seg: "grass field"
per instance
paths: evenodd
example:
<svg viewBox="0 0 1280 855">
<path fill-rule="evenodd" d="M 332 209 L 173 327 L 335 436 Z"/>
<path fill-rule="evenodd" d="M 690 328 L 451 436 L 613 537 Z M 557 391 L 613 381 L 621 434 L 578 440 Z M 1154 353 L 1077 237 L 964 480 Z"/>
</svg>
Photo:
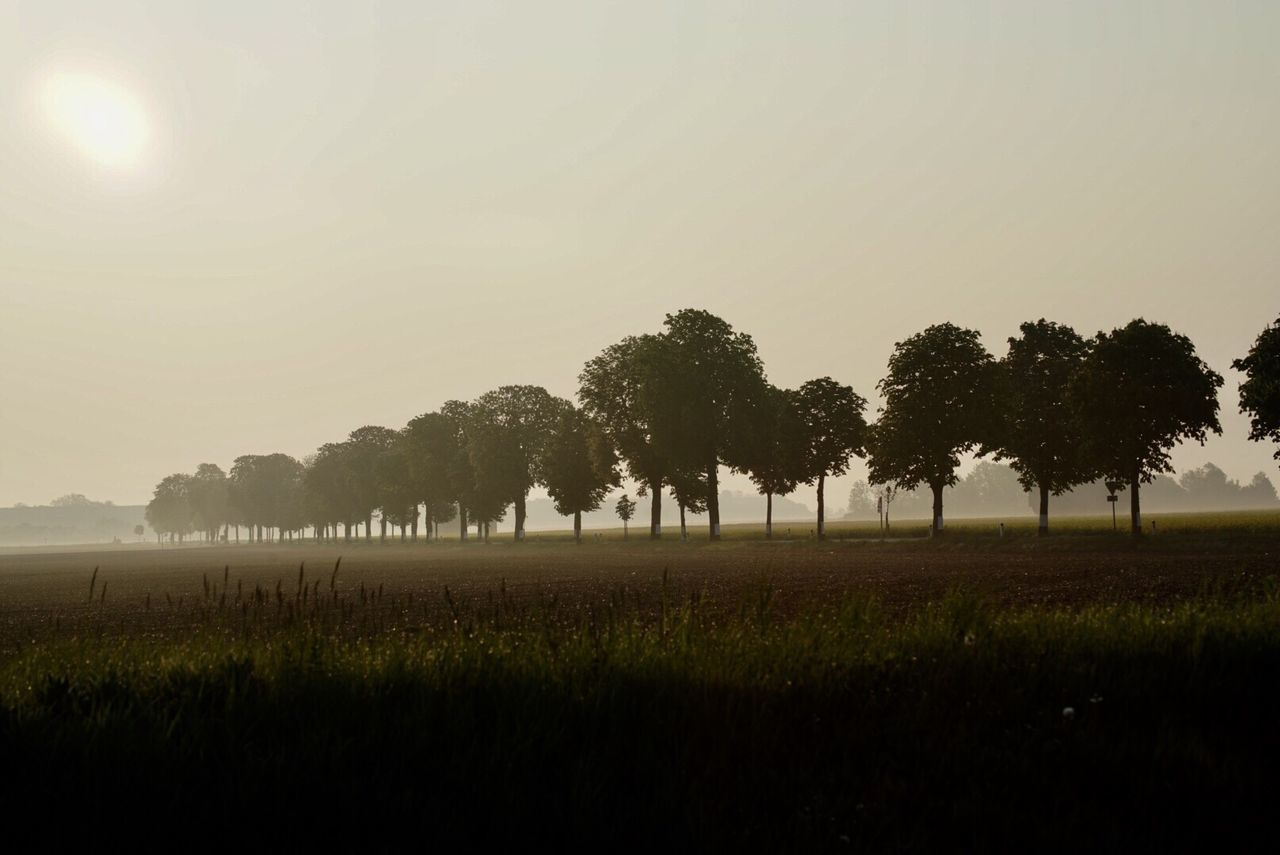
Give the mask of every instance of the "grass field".
<svg viewBox="0 0 1280 855">
<path fill-rule="evenodd" d="M 372 849 L 401 831 L 425 846 L 562 842 L 599 846 L 734 844 L 767 849 L 1256 848 L 1270 839 L 1279 734 L 1280 608 L 1276 580 L 1280 517 L 1237 515 L 1174 519 L 1141 542 L 1068 530 L 1044 540 L 1017 529 L 996 537 L 985 520 L 936 539 L 755 541 L 734 535 L 722 543 L 602 539 L 577 546 L 547 537 L 521 543 L 118 549 L 0 555 L 0 753 L 3 803 L 40 842 L 66 842 L 80 824 L 136 835 L 120 819 L 146 806 L 145 827 L 195 829 L 206 846 L 244 839 L 283 849 L 349 837 Z M 68 811 L 77 822 L 36 823 Z"/>
</svg>

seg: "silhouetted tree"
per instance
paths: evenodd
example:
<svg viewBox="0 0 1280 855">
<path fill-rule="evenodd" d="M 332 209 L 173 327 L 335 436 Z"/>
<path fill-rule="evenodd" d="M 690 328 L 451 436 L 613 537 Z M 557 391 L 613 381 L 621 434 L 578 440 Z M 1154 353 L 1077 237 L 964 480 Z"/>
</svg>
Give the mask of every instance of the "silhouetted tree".
<svg viewBox="0 0 1280 855">
<path fill-rule="evenodd" d="M 1073 418 L 1068 392 L 1070 381 L 1083 364 L 1089 345 L 1070 327 L 1042 320 L 1020 324 L 1021 337 L 1009 339 L 1009 352 L 998 364 L 996 391 L 998 418 L 992 419 L 991 430 L 983 451 L 995 453 L 995 460 L 1008 460 L 1025 491 L 1039 490 L 1039 535 L 1047 535 L 1049 498 L 1095 477 L 1080 452 L 1079 422 Z"/>
<path fill-rule="evenodd" d="M 218 530 L 229 522 L 229 489 L 225 473 L 216 464 L 202 463 L 198 467 L 189 485 L 189 499 L 196 528 L 204 533 L 205 537 L 211 541 L 217 539 Z"/>
<path fill-rule="evenodd" d="M 501 387 L 480 396 L 471 408 L 468 438 L 478 482 L 515 506 L 515 540 L 523 538 L 527 496 L 532 487 L 543 482 L 541 470 L 541 456 L 561 413 L 569 406 L 568 402 L 551 396 L 543 387 L 513 385 Z"/>
<path fill-rule="evenodd" d="M 625 463 L 628 475 L 642 486 L 651 499 L 650 520 L 650 537 L 657 540 L 661 535 L 661 506 L 663 486 L 669 476 L 671 464 L 661 429 L 672 420 L 664 417 L 663 408 L 670 406 L 674 378 L 670 376 L 671 364 L 665 357 L 662 338 L 653 335 L 627 337 L 588 362 L 579 376 L 578 398 L 585 413 L 602 428 Z"/>
<path fill-rule="evenodd" d="M 1255 441 L 1269 440 L 1280 445 L 1280 318 L 1258 336 L 1247 355 L 1232 362 L 1232 368 L 1246 374 L 1246 381 L 1239 386 L 1240 412 L 1251 416 L 1249 439 Z M 1280 447 L 1272 455 L 1280 460 Z"/>
<path fill-rule="evenodd" d="M 1190 340 L 1162 325 L 1136 319 L 1124 327 L 1096 335 L 1080 370 L 1074 376 L 1070 388 L 1071 401 L 1080 426 L 1082 443 L 1086 456 L 1103 475 L 1129 484 L 1132 532 L 1141 535 L 1139 483 L 1149 483 L 1156 473 L 1172 471 L 1168 451 L 1184 438 L 1203 443 L 1209 431 L 1219 433 L 1217 390 L 1224 380 L 1198 357 Z"/>
<path fill-rule="evenodd" d="M 273 529 L 288 531 L 301 526 L 304 521 L 303 508 L 304 466 L 293 457 L 282 453 L 265 455 L 243 455 L 235 460 L 228 478 L 231 502 L 237 506 L 250 528 L 250 537 L 260 542 L 273 536 Z"/>
<path fill-rule="evenodd" d="M 666 317 L 661 335 L 663 358 L 681 370 L 667 372 L 672 375 L 664 396 L 673 405 L 658 407 L 662 420 L 671 424 L 658 432 L 670 440 L 670 459 L 675 466 L 699 469 L 705 472 L 707 513 L 711 540 L 720 539 L 719 492 L 718 469 L 721 464 L 741 469 L 746 467 L 746 445 L 741 432 L 749 429 L 750 415 L 757 399 L 763 395 L 766 383 L 754 342 L 748 334 L 736 332 L 727 322 L 706 311 L 686 309 Z"/>
<path fill-rule="evenodd" d="M 395 444 L 399 434 L 394 430 L 380 426 L 364 426 L 351 432 L 347 440 L 343 460 L 348 469 L 347 485 L 350 491 L 351 509 L 357 519 L 364 523 L 366 543 L 371 541 L 371 527 L 373 512 L 380 507 L 380 488 L 377 465 L 378 458 Z"/>
<path fill-rule="evenodd" d="M 405 430 L 405 441 L 411 474 L 417 498 L 424 506 L 425 522 L 430 535 L 434 526 L 452 520 L 456 512 L 454 506 L 458 500 L 460 491 L 453 481 L 450 473 L 456 468 L 454 464 L 460 453 L 460 428 L 456 420 L 442 412 L 431 412 L 411 419 Z"/>
<path fill-rule="evenodd" d="M 907 491 L 924 482 L 933 494 L 932 532 L 939 535 L 943 529 L 943 489 L 955 483 L 959 456 L 975 447 L 987 434 L 992 417 L 993 359 L 981 344 L 979 332 L 945 323 L 933 326 L 895 345 L 887 376 L 877 385 L 885 400 L 878 423 L 869 431 L 869 471 L 872 484 L 893 484 Z"/>
<path fill-rule="evenodd" d="M 572 516 L 575 541 L 581 542 L 581 513 L 597 510 L 610 490 L 620 482 L 615 453 L 602 429 L 579 411 L 570 407 L 563 410 L 545 450 L 542 468 L 546 487 L 558 514 Z"/>
<path fill-rule="evenodd" d="M 808 475 L 805 425 L 800 414 L 796 393 L 768 385 L 754 402 L 743 444 L 743 458 L 745 471 L 760 493 L 766 497 L 766 538 L 772 538 L 773 496 L 790 494 Z"/>
<path fill-rule="evenodd" d="M 624 541 L 628 536 L 628 524 L 634 515 L 636 504 L 626 493 L 618 499 L 615 507 L 615 511 L 624 524 Z"/>
<path fill-rule="evenodd" d="M 410 464 L 410 456 L 405 438 L 402 433 L 374 460 L 378 486 L 378 506 L 380 510 L 380 540 L 385 543 L 387 523 L 400 527 L 402 541 L 407 527 L 412 526 L 416 540 L 418 513 L 416 486 Z"/>
<path fill-rule="evenodd" d="M 851 387 L 840 384 L 828 377 L 804 382 L 792 398 L 802 432 L 798 438 L 802 461 L 800 482 L 817 485 L 817 535 L 819 539 L 825 538 L 825 477 L 845 474 L 852 455 L 863 455 L 866 435 L 866 424 L 862 414 L 867 401 L 855 393 Z"/>
<path fill-rule="evenodd" d="M 166 477 L 156 486 L 153 497 L 146 507 L 145 516 L 148 523 L 158 536 L 168 535 L 171 541 L 176 540 L 180 543 L 185 535 L 193 531 L 192 509 L 189 501 L 192 476 L 180 472 Z"/>
</svg>

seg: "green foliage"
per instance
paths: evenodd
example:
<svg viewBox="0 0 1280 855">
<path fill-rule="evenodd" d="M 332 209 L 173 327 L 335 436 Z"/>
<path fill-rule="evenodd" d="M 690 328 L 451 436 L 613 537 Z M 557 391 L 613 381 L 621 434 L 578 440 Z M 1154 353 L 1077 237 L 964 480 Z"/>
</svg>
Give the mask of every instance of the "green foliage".
<svg viewBox="0 0 1280 855">
<path fill-rule="evenodd" d="M 1280 694 L 1268 676 L 1280 668 L 1280 604 L 1273 594 L 1163 606 L 1112 605 L 1070 610 L 997 610 L 965 591 L 901 614 L 856 596 L 800 614 L 782 614 L 767 591 L 726 605 L 664 583 L 661 600 L 644 609 L 624 589 L 593 609 L 513 601 L 505 589 L 470 598 L 444 591 L 403 632 L 406 610 L 373 592 L 360 596 L 337 585 L 301 581 L 282 596 L 250 590 L 234 608 L 213 596 L 182 610 L 188 629 L 171 639 L 123 638 L 94 643 L 72 633 L 13 649 L 0 662 L 0 752 L 7 762 L 0 798 L 49 840 L 59 827 L 40 818 L 75 807 L 77 821 L 108 828 L 127 800 L 184 829 L 206 822 L 205 842 L 226 838 L 291 849 L 317 831 L 331 841 L 343 824 L 283 822 L 330 806 L 352 816 L 365 846 L 413 810 L 437 845 L 576 843 L 589 846 L 802 849 L 1083 849 L 1101 839 L 1116 847 L 1178 849 L 1193 841 L 1241 850 L 1265 849 L 1273 836 L 1270 807 Z M 210 803 L 235 821 L 209 823 Z"/>
<path fill-rule="evenodd" d="M 1246 357 L 1232 361 L 1232 368 L 1246 374 L 1246 381 L 1239 386 L 1240 411 L 1251 416 L 1249 439 L 1256 441 L 1268 440 L 1280 444 L 1280 318 L 1260 333 Z M 1273 455 L 1280 460 L 1280 447 Z"/>
</svg>

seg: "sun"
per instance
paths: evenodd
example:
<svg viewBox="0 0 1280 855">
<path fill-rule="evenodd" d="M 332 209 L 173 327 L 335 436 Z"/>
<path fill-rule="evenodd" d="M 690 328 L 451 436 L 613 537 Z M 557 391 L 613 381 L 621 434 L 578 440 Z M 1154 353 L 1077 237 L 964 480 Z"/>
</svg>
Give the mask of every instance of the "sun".
<svg viewBox="0 0 1280 855">
<path fill-rule="evenodd" d="M 138 164 L 147 148 L 151 134 L 146 113 L 138 99 L 126 89 L 112 82 L 93 75 L 62 73 L 50 78 L 44 89 L 44 105 L 49 116 L 61 132 L 95 162 L 108 167 L 129 168 Z"/>
</svg>

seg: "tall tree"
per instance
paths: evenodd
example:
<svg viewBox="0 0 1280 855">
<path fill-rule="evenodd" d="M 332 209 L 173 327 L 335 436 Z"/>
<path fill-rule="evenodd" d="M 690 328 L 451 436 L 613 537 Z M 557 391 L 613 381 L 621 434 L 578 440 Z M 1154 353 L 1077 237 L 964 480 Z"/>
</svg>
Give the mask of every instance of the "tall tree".
<svg viewBox="0 0 1280 855">
<path fill-rule="evenodd" d="M 863 414 L 867 402 L 850 387 L 840 384 L 826 376 L 803 383 L 792 398 L 800 426 L 799 446 L 803 461 L 801 482 L 817 485 L 817 534 L 819 539 L 825 539 L 825 501 L 824 490 L 826 477 L 846 474 L 851 456 L 863 454 L 867 430 Z"/>
<path fill-rule="evenodd" d="M 189 500 L 192 475 L 177 473 L 165 477 L 156 487 L 152 498 L 145 509 L 145 519 L 158 536 L 168 535 L 171 541 L 176 540 L 180 543 L 185 536 L 193 531 L 193 519 L 192 510 Z"/>
<path fill-rule="evenodd" d="M 288 530 L 302 524 L 304 504 L 303 497 L 304 466 L 294 458 L 281 452 L 265 455 L 243 455 L 235 460 L 228 478 L 231 501 L 249 526 L 251 539 L 260 542 L 273 537 L 275 529 Z"/>
<path fill-rule="evenodd" d="M 409 450 L 405 437 L 402 433 L 394 442 L 377 457 L 375 464 L 378 487 L 378 504 L 381 524 L 380 539 L 385 543 L 387 523 L 400 527 L 402 541 L 407 527 L 412 526 L 416 538 L 418 515 L 418 497 L 411 467 Z"/>
<path fill-rule="evenodd" d="M 939 535 L 943 530 L 943 489 L 955 483 L 959 456 L 979 445 L 991 427 L 993 390 L 993 358 L 981 344 L 979 332 L 946 323 L 932 326 L 896 345 L 886 377 L 877 385 L 884 399 L 878 422 L 868 432 L 870 482 L 877 484 L 892 484 L 908 491 L 923 483 L 928 485 L 933 495 L 931 531 Z"/>
<path fill-rule="evenodd" d="M 685 309 L 665 317 L 662 356 L 673 369 L 666 372 L 671 379 L 664 395 L 671 405 L 658 408 L 664 426 L 659 434 L 670 438 L 670 459 L 674 466 L 695 468 L 705 472 L 708 521 L 712 541 L 720 538 L 718 469 L 721 464 L 738 469 L 746 468 L 750 448 L 743 433 L 749 429 L 750 415 L 766 386 L 763 367 L 751 336 L 735 331 L 727 322 L 704 310 Z"/>
<path fill-rule="evenodd" d="M 999 362 L 996 375 L 996 409 L 1001 417 L 992 420 L 990 437 L 982 451 L 995 453 L 995 460 L 1008 460 L 1024 490 L 1039 492 L 1039 535 L 1048 535 L 1049 498 L 1095 478 L 1080 452 L 1079 424 L 1072 415 L 1068 392 L 1070 381 L 1083 364 L 1089 345 L 1072 328 L 1043 320 L 1020 324 L 1021 336 L 1008 338 L 1009 353 Z"/>
<path fill-rule="evenodd" d="M 1203 444 L 1209 431 L 1220 434 L 1217 393 L 1224 380 L 1199 358 L 1190 339 L 1162 325 L 1138 319 L 1109 333 L 1097 334 L 1080 370 L 1074 376 L 1068 391 L 1080 426 L 1082 445 L 1087 458 L 1104 476 L 1127 483 L 1130 491 L 1131 529 L 1136 536 L 1142 533 L 1139 484 L 1151 482 L 1156 474 L 1172 471 L 1168 452 L 1180 441 L 1190 439 Z"/>
<path fill-rule="evenodd" d="M 559 515 L 572 515 L 575 541 L 581 543 L 581 513 L 597 510 L 611 489 L 620 483 L 616 456 L 603 430 L 574 408 L 563 411 L 547 445 L 542 467 L 547 490 Z"/>
<path fill-rule="evenodd" d="M 571 405 L 562 399 L 553 397 L 543 387 L 509 384 L 481 395 L 473 405 L 470 441 L 472 445 L 472 462 L 480 479 L 505 497 L 515 508 L 515 540 L 523 539 L 527 496 L 533 486 L 542 483 L 541 460 L 544 450 L 562 412 Z"/>
<path fill-rule="evenodd" d="M 434 526 L 453 519 L 460 491 L 453 481 L 454 462 L 460 453 L 460 430 L 457 420 L 441 412 L 429 412 L 410 420 L 403 434 L 409 461 L 409 466 L 417 499 L 424 505 L 425 523 L 429 536 Z"/>
<path fill-rule="evenodd" d="M 743 444 L 744 470 L 766 500 L 766 538 L 771 540 L 773 499 L 775 495 L 786 495 L 794 491 L 797 485 L 808 478 L 805 427 L 799 410 L 796 392 L 767 385 L 757 400 L 749 418 L 750 424 Z"/>
<path fill-rule="evenodd" d="M 216 464 L 203 463 L 198 466 L 189 486 L 189 500 L 196 528 L 201 531 L 208 540 L 215 541 L 218 537 L 218 530 L 229 522 L 229 491 L 226 475 Z"/>
<path fill-rule="evenodd" d="M 373 512 L 379 508 L 380 490 L 377 466 L 378 459 L 396 443 L 399 434 L 394 430 L 380 426 L 363 426 L 351 432 L 347 440 L 346 452 L 343 458 L 348 470 L 348 486 L 351 491 L 351 500 L 356 517 L 364 523 L 366 543 L 372 540 L 371 527 Z"/>
<path fill-rule="evenodd" d="M 670 362 L 664 358 L 663 340 L 656 335 L 629 336 L 587 362 L 579 377 L 578 399 L 585 413 L 602 428 L 625 463 L 627 474 L 642 486 L 650 499 L 650 538 L 661 538 L 661 514 L 663 486 L 672 469 L 662 430 L 672 420 L 663 418 L 662 408 L 669 405 L 673 378 L 669 376 Z"/>
<path fill-rule="evenodd" d="M 1269 440 L 1280 445 L 1280 318 L 1258 336 L 1247 355 L 1232 362 L 1232 368 L 1245 374 L 1247 379 L 1239 386 L 1240 412 L 1251 416 L 1249 440 L 1255 441 Z M 1272 455 L 1280 460 L 1280 446 Z"/>
</svg>

